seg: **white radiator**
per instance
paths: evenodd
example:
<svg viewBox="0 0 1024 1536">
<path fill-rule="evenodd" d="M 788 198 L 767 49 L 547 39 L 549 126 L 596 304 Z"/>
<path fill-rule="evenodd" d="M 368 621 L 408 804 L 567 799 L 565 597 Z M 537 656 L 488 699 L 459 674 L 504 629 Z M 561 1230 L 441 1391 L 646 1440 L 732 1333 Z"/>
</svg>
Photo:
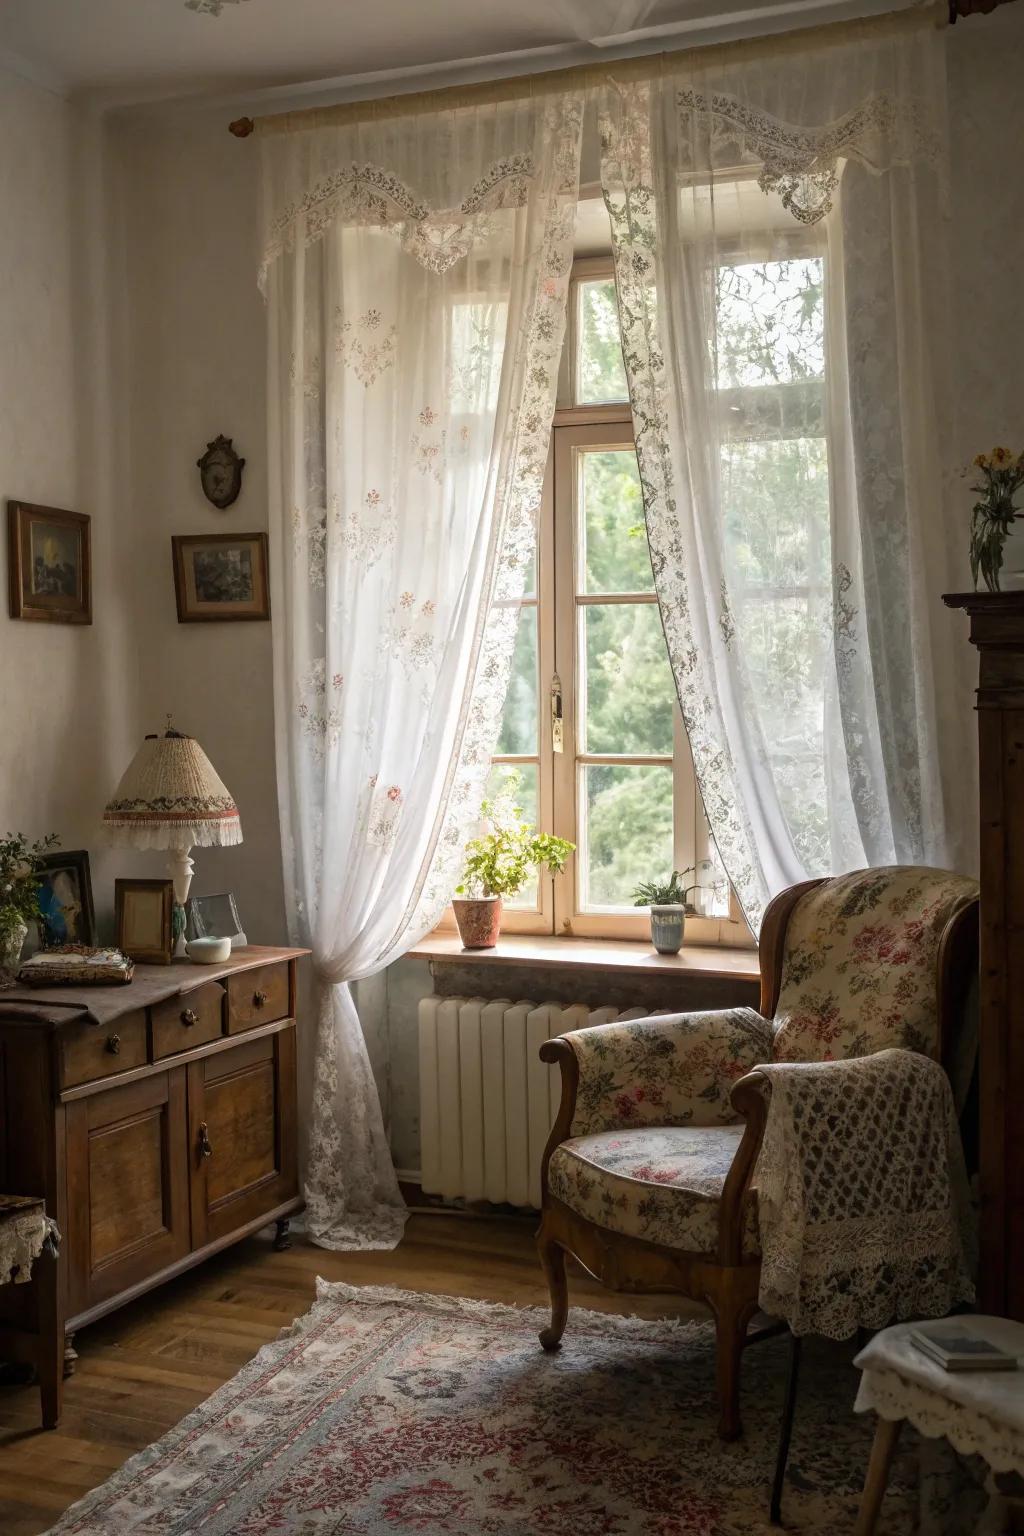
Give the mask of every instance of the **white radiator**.
<svg viewBox="0 0 1024 1536">
<path fill-rule="evenodd" d="M 561 1096 L 561 1070 L 541 1062 L 538 1051 L 544 1041 L 565 1032 L 620 1019 L 644 1017 L 650 1011 L 639 1007 L 622 1012 L 612 1007 L 471 998 L 428 996 L 419 1003 L 421 1178 L 423 1192 L 455 1199 L 540 1207 L 540 1163 Z"/>
</svg>

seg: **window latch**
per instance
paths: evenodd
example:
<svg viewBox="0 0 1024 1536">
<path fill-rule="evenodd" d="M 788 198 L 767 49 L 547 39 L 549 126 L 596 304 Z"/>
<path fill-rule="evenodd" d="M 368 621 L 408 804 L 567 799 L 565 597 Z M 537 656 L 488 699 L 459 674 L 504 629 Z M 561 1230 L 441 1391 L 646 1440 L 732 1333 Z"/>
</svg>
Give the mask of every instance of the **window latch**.
<svg viewBox="0 0 1024 1536">
<path fill-rule="evenodd" d="M 562 687 L 560 679 L 557 673 L 552 678 L 550 694 L 551 722 L 551 745 L 554 752 L 562 753 L 564 749 L 563 722 Z"/>
</svg>

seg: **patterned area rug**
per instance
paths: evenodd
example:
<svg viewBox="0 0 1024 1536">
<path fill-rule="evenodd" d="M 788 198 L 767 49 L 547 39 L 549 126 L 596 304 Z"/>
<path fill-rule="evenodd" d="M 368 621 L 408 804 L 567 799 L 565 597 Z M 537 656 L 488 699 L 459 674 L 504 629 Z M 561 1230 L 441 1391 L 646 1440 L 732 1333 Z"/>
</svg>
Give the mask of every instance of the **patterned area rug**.
<svg viewBox="0 0 1024 1536">
<path fill-rule="evenodd" d="M 315 1307 L 200 1407 L 68 1512 L 53 1530 L 64 1536 L 181 1536 L 410 1536 L 747 1536 L 768 1532 L 767 1503 L 788 1354 L 783 1338 L 758 1345 L 744 1359 L 744 1440 L 724 1446 L 715 1435 L 713 1330 L 705 1323 L 652 1323 L 574 1310 L 560 1353 L 544 1355 L 535 1335 L 546 1314 L 441 1297 L 320 1282 Z M 850 1412 L 857 1380 L 848 1349 L 807 1348 L 784 1509 L 787 1528 L 836 1536 L 852 1531 L 874 1425 Z M 885 1506 L 885 1536 L 905 1536 L 913 1529 L 911 1492 L 898 1464 Z"/>
</svg>

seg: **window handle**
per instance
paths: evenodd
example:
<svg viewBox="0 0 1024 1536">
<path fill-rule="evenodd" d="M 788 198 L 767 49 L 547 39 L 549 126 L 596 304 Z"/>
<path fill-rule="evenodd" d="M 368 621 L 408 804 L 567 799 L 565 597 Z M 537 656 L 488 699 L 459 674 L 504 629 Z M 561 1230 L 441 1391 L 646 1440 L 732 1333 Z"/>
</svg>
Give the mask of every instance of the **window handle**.
<svg viewBox="0 0 1024 1536">
<path fill-rule="evenodd" d="M 551 724 L 551 744 L 553 752 L 562 753 L 564 749 L 562 685 L 558 673 L 553 675 L 550 692 Z"/>
</svg>

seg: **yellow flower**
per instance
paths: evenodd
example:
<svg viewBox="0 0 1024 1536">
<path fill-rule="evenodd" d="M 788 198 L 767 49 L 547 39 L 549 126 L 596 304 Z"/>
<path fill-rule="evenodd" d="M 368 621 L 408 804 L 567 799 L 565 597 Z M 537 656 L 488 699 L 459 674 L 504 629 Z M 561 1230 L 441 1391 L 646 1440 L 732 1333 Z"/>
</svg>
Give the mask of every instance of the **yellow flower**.
<svg viewBox="0 0 1024 1536">
<path fill-rule="evenodd" d="M 1000 446 L 992 450 L 991 458 L 994 465 L 1001 467 L 1008 463 L 1013 456 L 1010 450 Z"/>
<path fill-rule="evenodd" d="M 974 466 L 983 469 L 988 468 L 988 457 L 983 453 L 979 453 L 973 461 Z"/>
</svg>

